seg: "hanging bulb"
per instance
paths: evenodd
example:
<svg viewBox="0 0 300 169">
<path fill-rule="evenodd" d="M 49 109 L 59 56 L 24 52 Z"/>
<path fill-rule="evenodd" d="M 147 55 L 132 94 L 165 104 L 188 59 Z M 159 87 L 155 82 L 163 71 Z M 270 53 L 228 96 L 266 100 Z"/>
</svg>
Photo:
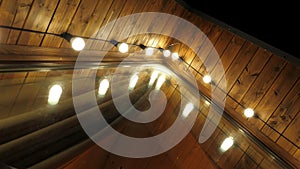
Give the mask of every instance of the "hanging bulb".
<svg viewBox="0 0 300 169">
<path fill-rule="evenodd" d="M 79 51 L 83 50 L 85 46 L 85 42 L 82 38 L 78 37 L 75 37 L 70 40 L 70 41 L 73 49 L 77 51 Z"/>
<path fill-rule="evenodd" d="M 129 47 L 127 43 L 122 43 L 118 45 L 118 50 L 122 53 L 127 53 L 129 49 Z"/>
<path fill-rule="evenodd" d="M 244 110 L 244 115 L 248 118 L 250 118 L 254 116 L 254 110 L 250 108 L 248 108 Z"/>
<path fill-rule="evenodd" d="M 207 84 L 211 82 L 212 78 L 211 80 L 211 76 L 207 75 L 206 74 L 203 78 L 204 83 L 208 83 Z"/>
<path fill-rule="evenodd" d="M 154 51 L 154 48 L 150 47 L 146 47 L 148 48 L 145 48 L 145 52 L 146 56 L 150 56 L 153 55 Z"/>
<path fill-rule="evenodd" d="M 169 57 L 171 54 L 170 50 L 163 50 L 163 54 L 165 57 Z"/>
<path fill-rule="evenodd" d="M 172 60 L 176 60 L 179 59 L 179 54 L 175 52 L 173 53 L 172 54 Z"/>
</svg>

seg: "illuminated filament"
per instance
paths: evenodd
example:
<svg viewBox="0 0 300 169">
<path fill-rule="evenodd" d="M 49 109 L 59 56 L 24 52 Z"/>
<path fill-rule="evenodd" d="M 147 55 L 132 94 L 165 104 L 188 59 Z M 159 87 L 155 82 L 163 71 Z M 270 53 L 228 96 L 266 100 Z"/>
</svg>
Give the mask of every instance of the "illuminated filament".
<svg viewBox="0 0 300 169">
<path fill-rule="evenodd" d="M 103 79 L 100 83 L 98 93 L 99 96 L 104 96 L 106 93 L 109 87 L 109 81 L 107 79 Z"/>
<path fill-rule="evenodd" d="M 62 88 L 61 86 L 56 84 L 57 85 L 54 85 L 50 88 L 48 98 L 48 104 L 52 105 L 56 105 L 58 103 L 62 93 Z"/>
<path fill-rule="evenodd" d="M 135 87 L 139 78 L 138 75 L 137 76 L 136 74 L 132 76 L 130 80 L 129 87 L 128 86 L 129 90 L 133 90 Z"/>
<path fill-rule="evenodd" d="M 159 90 L 165 81 L 165 77 L 166 76 L 162 75 L 158 78 L 158 80 L 155 87 L 156 90 Z"/>
<path fill-rule="evenodd" d="M 190 113 L 191 113 L 194 108 L 194 105 L 192 103 L 188 103 L 185 107 L 182 113 L 182 116 L 186 118 L 187 117 L 188 117 Z"/>
</svg>

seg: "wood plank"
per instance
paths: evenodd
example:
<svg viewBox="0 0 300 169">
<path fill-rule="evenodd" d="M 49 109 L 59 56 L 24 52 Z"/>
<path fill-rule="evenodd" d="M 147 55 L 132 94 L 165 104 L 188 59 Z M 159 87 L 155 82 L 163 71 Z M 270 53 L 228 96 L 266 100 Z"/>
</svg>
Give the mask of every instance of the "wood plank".
<svg viewBox="0 0 300 169">
<path fill-rule="evenodd" d="M 0 25 L 9 26 L 12 24 L 15 16 L 15 14 L 17 11 L 17 0 L 6 0 L 2 2 L 0 8 L 0 18 L 6 18 L 0 20 Z M 7 29 L 0 29 L 0 44 L 2 43 L 6 43 L 9 34 L 9 30 Z"/>
<path fill-rule="evenodd" d="M 26 21 L 23 28 L 28 29 L 35 30 L 45 32 L 47 29 L 53 15 L 58 4 L 58 0 L 45 0 L 43 1 L 34 1 L 32 5 L 32 7 L 29 13 Z M 31 33 L 23 31 L 22 31 L 18 41 L 19 46 L 20 45 L 30 45 L 39 46 L 44 35 L 42 34 Z"/>
<path fill-rule="evenodd" d="M 200 58 L 201 58 L 202 62 L 203 63 L 208 64 L 207 59 L 209 55 L 212 51 L 212 50 L 215 46 L 218 40 L 222 34 L 224 30 L 224 29 L 216 25 L 214 25 L 211 30 L 207 36 L 208 39 L 204 43 L 201 48 L 197 53 Z M 198 71 L 203 74 L 207 70 L 207 65 L 202 64 L 199 70 Z M 211 71 L 211 70 L 212 69 L 208 70 Z"/>
<path fill-rule="evenodd" d="M 14 105 L 9 113 L 9 116 L 12 116 L 24 113 L 33 108 L 33 106 L 32 106 L 38 94 L 39 89 L 41 84 L 37 84 L 33 85 L 34 84 L 30 84 L 26 85 L 22 85 L 22 87 L 17 97 L 14 98 L 16 99 Z"/>
<path fill-rule="evenodd" d="M 103 29 L 100 29 L 95 32 L 97 34 L 94 34 L 96 38 L 110 40 L 112 39 L 108 39 L 109 37 L 110 32 L 114 29 L 114 26 L 117 21 L 117 19 L 123 10 L 124 6 L 126 5 L 126 1 L 123 1 L 119 0 L 117 1 L 113 1 L 113 2 L 109 9 L 106 13 L 106 15 L 102 23 L 101 28 Z M 103 47 L 108 45 L 112 46 L 112 44 L 100 42 L 98 41 L 93 41 L 95 42 L 91 45 L 92 49 L 104 49 Z M 114 37 L 115 40 L 119 41 L 123 34 L 118 34 L 117 37 L 119 38 Z M 115 34 L 114 36 L 116 36 Z M 119 36 L 121 37 L 118 37 Z"/>
<path fill-rule="evenodd" d="M 292 144 L 290 140 L 288 140 L 282 136 L 277 140 L 277 141 L 276 143 L 284 149 L 291 154 L 297 153 L 295 152 L 300 148 L 298 147 L 297 146 Z"/>
<path fill-rule="evenodd" d="M 263 159 L 264 158 L 262 154 L 258 151 L 257 150 L 255 147 L 251 146 L 250 145 L 245 153 L 257 164 L 261 163 L 261 162 Z M 262 149 L 261 151 L 263 151 Z"/>
<path fill-rule="evenodd" d="M 214 49 L 212 49 L 200 69 L 199 72 L 203 74 L 205 73 L 205 70 L 208 70 L 208 72 L 211 72 L 217 64 L 218 61 L 220 61 L 222 55 L 229 44 L 233 37 L 233 33 L 229 32 L 230 31 L 223 30 L 222 33 L 214 45 Z M 218 59 L 216 60 L 214 55 L 218 54 Z"/>
<path fill-rule="evenodd" d="M 237 146 L 233 145 L 231 148 L 226 151 L 227 152 L 223 154 L 218 162 L 218 165 L 225 169 L 231 169 L 235 167 L 233 166 L 236 166 L 238 162 L 241 158 L 242 157 L 244 152 Z"/>
<path fill-rule="evenodd" d="M 268 120 L 267 123 L 273 128 L 279 132 L 282 133 L 286 127 L 290 124 L 297 114 L 300 108 L 300 104 L 296 104 L 300 102 L 300 87 L 299 89 L 300 84 L 300 80 L 298 80 L 298 81 L 289 92 L 289 93 L 279 105 L 275 111 L 272 115 Z"/>
<path fill-rule="evenodd" d="M 197 17 L 190 12 L 186 10 L 181 6 L 176 3 L 176 1 L 170 0 L 169 1 L 165 1 L 162 10 L 161 8 L 161 12 L 174 15 L 183 18 L 187 18 L 191 20 L 193 20 L 197 18 Z M 167 21 L 162 28 L 164 31 L 165 32 L 165 36 L 159 35 L 157 35 L 158 41 L 156 45 L 157 47 L 161 47 L 165 49 L 166 49 L 169 44 L 171 44 L 171 42 L 173 39 L 174 38 L 167 36 L 172 34 L 173 33 L 177 26 L 175 26 L 176 24 L 171 21 Z M 154 43 L 153 45 L 155 45 Z M 152 28 L 153 30 L 153 27 Z"/>
<path fill-rule="evenodd" d="M 219 148 L 220 147 L 222 142 L 226 137 L 226 135 L 220 130 L 219 130 L 218 127 L 214 134 L 208 139 L 212 141 L 207 141 L 203 144 L 207 144 L 206 145 L 204 149 L 206 152 L 214 162 L 218 162 L 222 156 L 223 154 Z M 218 132 L 216 132 L 218 130 L 220 131 Z M 207 146 L 209 147 L 206 147 Z"/>
<path fill-rule="evenodd" d="M 189 163 L 188 159 L 189 154 L 192 150 L 198 144 L 195 138 L 190 134 L 188 134 L 183 140 L 169 151 L 167 152 L 169 157 L 173 160 L 174 165 L 178 168 L 187 168 L 187 167 Z M 201 157 L 204 158 L 206 157 Z"/>
<path fill-rule="evenodd" d="M 172 19 L 167 20 L 165 19 L 164 21 L 157 18 L 150 26 L 148 30 L 150 34 L 152 32 L 156 32 L 155 34 L 151 34 L 151 38 L 146 39 L 145 44 L 147 46 L 158 47 L 167 48 L 168 44 L 174 39 L 170 35 L 174 36 L 175 35 L 181 34 L 182 30 L 189 31 L 187 27 L 187 29 L 181 28 L 183 29 L 179 29 L 177 28 L 182 26 L 177 23 L 178 22 L 172 22 Z M 161 8 L 160 12 L 170 14 L 184 18 L 195 19 L 194 15 L 193 14 L 186 10 L 181 6 L 177 5 L 175 1 L 165 1 Z M 185 49 L 185 44 L 180 44 L 175 46 L 178 48 L 173 50 L 174 53 L 176 51 L 179 55 L 180 56 L 184 55 L 187 49 L 186 47 Z M 189 40 L 193 40 L 190 36 L 186 36 L 182 38 L 184 38 Z M 180 40 L 184 41 L 186 40 L 182 39 Z M 160 55 L 162 55 L 161 52 Z M 169 5 L 164 5 L 167 4 Z"/>
<path fill-rule="evenodd" d="M 198 146 L 194 146 L 194 147 L 191 151 L 189 155 L 190 160 L 187 166 L 188 169 L 197 169 L 201 168 L 210 169 L 214 169 L 218 167 L 209 159 L 211 158 L 207 158 L 209 156 L 201 149 L 201 146 L 197 145 Z M 203 157 L 207 157 L 205 158 L 201 158 Z"/>
<path fill-rule="evenodd" d="M 84 34 L 83 34 L 86 28 L 91 20 L 93 13 L 96 7 L 99 2 L 99 0 L 96 1 L 96 2 L 92 0 L 81 0 L 80 4 L 79 5 L 76 10 L 76 12 L 73 16 L 72 20 L 67 30 L 67 32 L 75 36 L 84 36 Z M 65 40 L 61 43 L 60 47 L 63 48 L 70 48 L 70 43 Z"/>
<path fill-rule="evenodd" d="M 194 125 L 191 131 L 191 132 L 195 138 L 199 137 L 200 133 L 203 128 L 206 118 L 202 113 L 199 113 L 196 120 Z"/>
<path fill-rule="evenodd" d="M 281 58 L 277 56 L 273 55 L 268 62 L 261 72 L 260 75 L 255 81 L 247 92 L 242 99 L 240 103 L 246 107 L 254 108 L 259 102 L 268 90 L 272 84 L 286 64 L 287 62 L 285 61 Z M 240 106 L 239 105 L 236 109 L 237 112 L 242 112 L 244 111 L 244 107 Z"/>
<path fill-rule="evenodd" d="M 51 23 L 49 23 L 49 27 L 47 31 L 48 33 L 52 33 L 61 34 L 65 32 L 67 32 L 67 30 L 78 7 L 80 2 L 80 0 L 60 0 L 59 3 L 52 20 L 51 19 Z M 63 40 L 61 37 L 59 37 L 51 35 L 45 35 L 45 36 L 42 42 L 41 46 L 48 47 L 59 47 L 61 44 Z"/>
<path fill-rule="evenodd" d="M 256 161 L 254 161 L 246 154 L 245 153 L 242 157 L 234 167 L 236 169 L 256 169 L 258 165 L 256 165 L 258 164 L 254 162 Z"/>
<path fill-rule="evenodd" d="M 295 152 L 294 156 L 299 162 L 300 160 L 300 149 L 299 149 Z"/>
<path fill-rule="evenodd" d="M 275 143 L 269 138 L 265 135 L 254 125 L 249 121 L 245 121 L 245 118 L 241 116 L 238 112 L 229 107 L 225 107 L 225 111 L 230 112 L 232 113 L 231 117 L 241 125 L 245 128 L 247 128 L 249 132 L 253 134 L 254 135 L 266 145 L 274 151 L 274 153 L 275 153 L 290 164 L 295 167 L 300 165 L 299 161 L 298 161 L 292 157 L 292 155 L 287 152 Z"/>
<path fill-rule="evenodd" d="M 7 87 L 11 86 L 14 87 L 12 86 L 22 85 L 27 75 L 27 72 L 14 72 L 12 73 L 4 73 L 0 74 L 0 86 L 6 87 L 7 85 Z"/>
<path fill-rule="evenodd" d="M 300 70 L 300 68 L 295 66 L 294 65 L 289 63 L 274 82 L 259 104 L 255 107 L 255 110 L 258 116 L 265 122 L 266 122 L 268 118 L 269 118 L 276 108 L 284 98 L 287 94 L 292 86 L 296 84 L 295 83 L 300 76 L 299 74 Z M 260 128 L 263 126 L 257 126 Z"/>
<path fill-rule="evenodd" d="M 264 124 L 263 128 L 260 130 L 273 141 L 276 142 L 276 141 L 280 136 L 280 134 L 275 130 L 273 128 L 266 124 Z"/>
<path fill-rule="evenodd" d="M 121 27 L 121 32 L 124 37 L 128 37 L 130 32 L 136 23 L 134 20 L 135 19 L 131 19 L 126 22 L 126 26 L 122 28 Z M 134 8 L 132 10 L 132 14 L 137 13 L 139 13 L 143 11 L 143 8 L 145 4 L 143 1 L 139 1 L 134 3 L 136 4 L 132 7 L 130 8 Z M 94 49 L 98 48 L 95 46 L 100 45 L 99 42 L 93 40 L 89 46 L 90 48 Z M 106 20 L 105 24 L 104 22 L 101 28 L 104 29 L 106 24 L 110 21 L 109 16 L 108 16 L 105 18 Z M 114 38 L 116 39 L 114 40 L 120 40 L 118 36 Z M 119 51 L 115 48 L 112 48 L 113 51 Z M 118 26 L 115 26 L 114 29 L 118 29 Z M 101 32 L 96 32 L 98 33 L 94 36 L 96 36 Z M 117 32 L 114 36 L 118 35 Z M 120 25 L 122 25 L 121 23 Z"/>
<path fill-rule="evenodd" d="M 10 112 L 11 108 L 12 108 L 16 98 L 18 95 L 19 91 L 21 88 L 21 86 L 17 85 L 14 86 L 10 86 L 0 87 L 1 91 L 0 106 L 1 113 L 0 114 L 0 119 L 5 119 L 3 118 L 9 117 L 9 113 L 6 112 Z"/>
<path fill-rule="evenodd" d="M 17 13 L 15 15 L 14 20 L 12 24 L 13 27 L 22 28 L 25 22 L 30 9 L 31 9 L 31 7 L 33 0 L 18 0 L 17 11 Z M 21 32 L 22 31 L 14 30 L 10 30 L 7 41 L 7 44 L 16 44 Z"/>
<path fill-rule="evenodd" d="M 253 57 L 249 62 L 244 70 L 232 87 L 228 94 L 238 102 L 240 102 L 243 97 L 251 86 L 255 80 L 260 74 L 263 68 L 267 62 L 271 55 L 271 53 L 261 48 L 259 48 L 255 55 Z M 228 105 L 235 109 L 238 105 L 238 103 L 234 102 L 229 102 L 232 104 Z"/>
<path fill-rule="evenodd" d="M 209 33 L 213 28 L 213 24 L 209 22 L 207 22 L 207 23 L 204 27 L 204 25 L 199 29 L 203 32 L 203 36 L 201 36 L 200 43 L 196 46 L 199 46 L 196 48 L 200 50 L 196 51 L 194 51 L 196 55 L 191 55 L 194 56 L 194 57 L 190 65 L 192 67 L 196 70 L 198 71 L 200 68 L 202 64 L 203 60 L 202 60 L 200 55 L 198 53 L 201 49 L 204 44 L 205 40 L 206 42 L 207 36 Z"/>
<path fill-rule="evenodd" d="M 239 52 L 229 67 L 227 71 L 226 69 L 225 75 L 226 76 L 222 78 L 226 78 L 227 87 L 227 91 L 229 91 L 237 80 L 240 75 L 245 68 L 246 68 L 247 64 L 256 52 L 258 48 L 257 47 L 257 46 L 252 44 L 252 43 L 247 41 L 240 50 Z M 218 83 L 220 82 L 215 82 Z"/>
<path fill-rule="evenodd" d="M 218 62 L 214 69 L 212 70 L 211 75 L 213 80 L 217 83 L 223 77 L 222 72 L 219 71 L 223 69 L 221 69 L 218 67 L 216 66 L 223 66 L 224 71 L 225 73 L 233 61 L 243 45 L 245 41 L 245 40 L 240 37 L 236 35 L 232 38 L 232 39 L 227 47 L 221 56 L 221 61 L 218 61 Z"/>
<path fill-rule="evenodd" d="M 107 152 L 96 145 L 93 146 L 84 152 L 80 154 L 75 157 L 69 162 L 58 168 L 61 169 L 73 169 L 92 168 L 102 168 L 104 167 L 104 163 L 106 162 L 108 154 Z"/>
<path fill-rule="evenodd" d="M 273 161 L 269 159 L 264 159 L 259 165 L 257 169 L 269 169 L 271 168 L 274 169 L 272 168 L 277 169 L 283 168 L 281 166 L 274 161 Z"/>
<path fill-rule="evenodd" d="M 173 162 L 170 158 L 169 158 L 167 153 L 163 153 L 163 154 L 152 157 L 150 157 L 150 159 L 147 165 L 146 169 L 164 169 L 171 168 L 172 166 L 175 168 L 173 169 L 177 169 L 179 168 L 173 166 Z"/>
<path fill-rule="evenodd" d="M 108 28 L 106 31 L 104 29 L 103 32 L 109 31 L 106 33 L 106 37 L 104 36 L 99 36 L 104 39 L 110 40 L 114 39 L 115 40 L 121 40 L 123 39 L 119 39 L 119 36 L 124 34 L 128 35 L 130 29 L 129 29 L 125 27 L 129 26 L 132 18 L 130 20 L 130 18 L 126 20 L 125 19 L 121 17 L 123 17 L 127 15 L 133 14 L 133 12 L 136 8 L 140 8 L 145 3 L 138 2 L 135 0 L 129 0 L 125 1 L 125 4 L 119 4 L 124 6 L 121 8 L 120 9 L 119 16 L 114 16 L 110 15 L 110 20 L 107 22 L 112 22 L 114 18 L 111 17 L 117 17 L 118 19 L 115 23 L 113 27 Z M 107 43 L 104 44 L 100 47 L 96 45 L 95 47 L 95 41 L 93 45 L 94 47 L 92 48 L 108 49 L 109 46 L 111 46 L 111 44 Z M 103 23 L 101 26 L 101 28 L 105 28 L 106 30 L 106 24 L 108 23 Z M 118 20 L 122 18 L 122 22 L 119 21 L 121 20 Z M 99 31 L 98 34 L 100 33 Z"/>
<path fill-rule="evenodd" d="M 25 83 L 40 83 L 44 81 L 46 77 L 48 72 L 28 72 L 28 74 L 25 80 Z"/>
<path fill-rule="evenodd" d="M 283 135 L 296 145 L 298 146 L 298 150 L 300 146 L 300 130 L 299 126 L 300 122 L 300 113 L 299 113 L 300 111 L 298 111 L 297 116 L 295 118 L 290 124 L 287 128 L 283 133 Z"/>
<path fill-rule="evenodd" d="M 155 16 L 153 15 L 147 15 L 147 13 L 144 13 L 137 18 L 135 25 L 134 24 L 130 31 L 130 32 L 127 37 L 126 42 L 130 43 L 131 44 L 145 44 L 151 35 L 149 32 L 151 32 L 151 29 L 154 28 L 153 25 L 157 25 L 159 28 L 160 29 L 165 25 L 163 24 L 157 24 L 162 22 Z M 152 12 L 161 11 L 161 10 L 164 6 L 163 1 L 148 1 L 141 6 L 143 12 Z M 145 17 L 142 15 L 146 15 L 147 17 L 147 22 L 145 22 Z M 137 34 L 140 32 L 146 32 L 143 34 Z M 147 37 L 148 35 L 148 39 Z"/>
</svg>

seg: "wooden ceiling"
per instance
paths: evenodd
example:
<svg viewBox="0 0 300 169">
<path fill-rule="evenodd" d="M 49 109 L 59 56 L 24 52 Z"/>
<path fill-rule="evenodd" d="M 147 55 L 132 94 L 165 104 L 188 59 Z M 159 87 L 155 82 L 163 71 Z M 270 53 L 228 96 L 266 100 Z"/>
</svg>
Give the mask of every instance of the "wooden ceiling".
<svg viewBox="0 0 300 169">
<path fill-rule="evenodd" d="M 285 55 L 281 55 L 271 48 L 267 48 L 259 42 L 223 25 L 217 23 L 204 16 L 191 12 L 180 3 L 173 0 L 151 0 L 145 1 L 129 0 L 17 0 L 0 0 L 0 26 L 12 27 L 45 32 L 40 34 L 0 27 L 0 64 L 2 68 L 9 66 L 19 70 L 20 64 L 49 62 L 61 64 L 76 61 L 78 53 L 71 50 L 69 42 L 61 38 L 47 33 L 61 34 L 67 32 L 77 36 L 122 40 L 128 43 L 143 44 L 150 46 L 166 48 L 172 44 L 177 44 L 171 49 L 177 51 L 197 80 L 200 91 L 209 97 L 212 90 L 219 87 L 221 79 L 226 79 L 227 85 L 225 110 L 231 117 L 272 149 L 283 158 L 297 166 L 300 160 L 300 112 L 299 98 L 300 94 L 300 69 L 298 62 L 293 63 L 288 60 Z M 179 41 L 173 38 L 157 34 L 146 34 L 134 35 L 139 30 L 160 30 L 167 29 L 171 32 L 182 32 L 175 21 L 163 24 L 155 24 L 157 17 L 145 21 L 141 17 L 137 23 L 126 22 L 135 29 L 128 29 L 125 24 L 124 27 L 106 27 L 107 23 L 114 23 L 117 18 L 140 12 L 158 12 L 167 13 L 178 16 L 187 20 L 195 25 L 203 31 L 214 46 L 220 56 L 221 60 L 210 60 L 211 48 L 206 45 L 198 44 L 199 50 L 197 54 Z M 35 108 L 26 106 L 31 105 L 28 90 L 36 91 L 37 96 L 37 88 L 46 88 L 40 85 L 24 89 L 19 85 L 15 85 L 13 90 L 11 84 L 19 84 L 26 83 L 32 79 L 44 79 L 51 76 L 51 72 L 25 72 L 21 73 L 1 73 L 1 92 L 4 96 L 1 100 L 1 112 L 0 116 L 2 120 L 14 115 L 13 111 L 19 112 L 24 109 L 24 113 Z M 90 61 L 94 61 L 95 55 L 105 55 L 106 62 L 120 62 L 129 54 L 120 54 L 114 47 L 107 53 L 102 50 L 109 44 L 90 40 L 85 49 L 89 53 Z M 208 62 L 212 64 L 213 85 L 203 83 L 202 78 L 208 72 L 203 64 Z M 243 110 L 249 106 L 255 110 L 257 117 L 248 119 L 243 116 Z M 218 72 L 217 65 L 222 64 L 225 71 L 225 77 Z M 186 37 L 192 39 L 195 35 L 187 31 Z M 16 105 L 18 99 L 27 101 L 22 105 Z M 64 73 L 60 72 L 58 76 L 64 77 Z M 129 37 L 123 40 L 117 37 Z M 139 61 L 137 57 L 131 61 Z M 159 58 L 159 53 L 154 57 Z M 48 91 L 44 89 L 44 94 Z M 197 56 L 201 56 L 202 60 Z M 248 151 L 247 147 L 244 151 Z"/>
</svg>

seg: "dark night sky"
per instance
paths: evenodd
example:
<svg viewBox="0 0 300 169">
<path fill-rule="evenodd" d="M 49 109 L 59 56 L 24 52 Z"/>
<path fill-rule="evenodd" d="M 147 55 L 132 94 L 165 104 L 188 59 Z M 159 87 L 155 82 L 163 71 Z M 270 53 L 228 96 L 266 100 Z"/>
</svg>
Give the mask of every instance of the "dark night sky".
<svg viewBox="0 0 300 169">
<path fill-rule="evenodd" d="M 294 56 L 300 58 L 300 51 L 299 53 L 300 45 L 299 32 L 300 32 L 298 24 L 300 24 L 300 17 L 296 15 L 300 15 L 300 9 L 296 2 L 290 2 L 286 0 L 284 1 L 274 2 L 267 4 L 261 4 L 262 0 L 258 1 L 253 0 L 251 1 L 240 1 L 234 3 L 230 1 L 226 1 L 216 2 L 211 0 L 205 1 L 198 1 L 184 0 L 189 6 L 198 10 L 241 31 L 258 39 L 270 45 Z"/>
</svg>

